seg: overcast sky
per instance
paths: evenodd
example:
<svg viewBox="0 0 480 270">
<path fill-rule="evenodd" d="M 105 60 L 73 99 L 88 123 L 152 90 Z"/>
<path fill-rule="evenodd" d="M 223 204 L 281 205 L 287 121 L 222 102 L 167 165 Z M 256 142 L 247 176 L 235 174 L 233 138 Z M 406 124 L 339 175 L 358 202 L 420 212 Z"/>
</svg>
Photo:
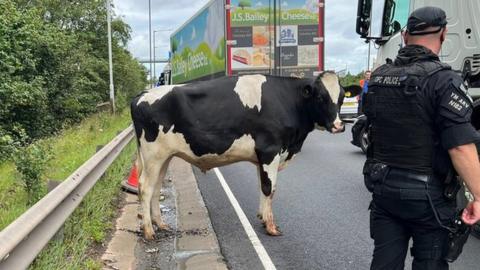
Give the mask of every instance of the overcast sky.
<svg viewBox="0 0 480 270">
<path fill-rule="evenodd" d="M 347 67 L 351 73 L 357 73 L 366 68 L 367 60 L 368 46 L 359 37 L 355 32 L 355 23 L 356 17 L 357 1 L 351 0 L 326 0 L 326 18 L 325 22 L 326 36 L 326 69 L 338 71 Z M 132 27 L 132 39 L 127 47 L 137 59 L 149 59 L 148 10 L 148 0 L 113 0 L 116 15 L 121 17 Z M 175 30 L 206 4 L 210 0 L 151 0 L 152 12 L 152 30 Z M 169 45 L 169 38 L 171 31 L 162 31 L 156 33 L 156 50 L 157 58 L 164 58 L 168 57 Z M 159 64 L 156 68 L 156 73 L 159 74 L 163 66 Z"/>
</svg>

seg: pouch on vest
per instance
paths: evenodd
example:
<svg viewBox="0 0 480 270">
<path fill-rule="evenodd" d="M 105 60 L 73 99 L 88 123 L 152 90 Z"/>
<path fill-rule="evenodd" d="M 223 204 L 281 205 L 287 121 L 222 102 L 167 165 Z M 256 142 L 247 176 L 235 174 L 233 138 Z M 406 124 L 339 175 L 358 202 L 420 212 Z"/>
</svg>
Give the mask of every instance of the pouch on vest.
<svg viewBox="0 0 480 270">
<path fill-rule="evenodd" d="M 367 160 L 364 165 L 363 169 L 364 179 L 364 183 L 366 187 L 369 192 L 373 192 L 375 184 L 382 182 L 386 175 L 387 175 L 389 168 L 386 164 L 380 163 L 375 161 L 371 161 Z"/>
</svg>

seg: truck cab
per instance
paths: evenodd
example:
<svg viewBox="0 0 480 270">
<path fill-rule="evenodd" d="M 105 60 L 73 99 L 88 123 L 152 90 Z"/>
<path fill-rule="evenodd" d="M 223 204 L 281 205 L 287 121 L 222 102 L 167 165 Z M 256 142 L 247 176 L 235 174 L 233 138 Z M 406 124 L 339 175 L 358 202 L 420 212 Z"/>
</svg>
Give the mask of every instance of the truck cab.
<svg viewBox="0 0 480 270">
<path fill-rule="evenodd" d="M 474 0 L 453 1 L 449 0 L 358 0 L 358 6 L 356 32 L 368 42 L 373 41 L 377 46 L 378 50 L 374 68 L 384 63 L 389 59 L 394 59 L 398 51 L 403 45 L 401 32 L 406 26 L 409 14 L 415 9 L 426 6 L 438 6 L 447 12 L 448 28 L 447 36 L 439 56 L 441 61 L 451 65 L 453 69 L 463 76 L 468 87 L 470 96 L 475 100 L 480 99 L 480 21 L 477 14 L 480 9 L 480 1 Z M 475 110 L 472 120 L 476 128 L 480 130 L 480 100 L 475 103 Z"/>
</svg>

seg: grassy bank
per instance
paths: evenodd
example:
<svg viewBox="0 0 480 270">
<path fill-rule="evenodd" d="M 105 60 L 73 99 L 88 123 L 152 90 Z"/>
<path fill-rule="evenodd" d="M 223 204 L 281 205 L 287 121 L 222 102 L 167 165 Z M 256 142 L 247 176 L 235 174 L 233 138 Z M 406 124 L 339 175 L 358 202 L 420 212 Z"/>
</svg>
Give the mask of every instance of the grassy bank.
<svg viewBox="0 0 480 270">
<path fill-rule="evenodd" d="M 94 244 L 102 242 L 108 229 L 112 227 L 111 220 L 116 210 L 116 205 L 121 183 L 128 171 L 132 163 L 132 159 L 135 149 L 135 143 L 130 143 L 107 171 L 104 177 L 97 183 L 78 208 L 68 220 L 65 225 L 63 240 L 51 242 L 48 247 L 40 255 L 30 269 L 101 269 L 100 264 L 88 258 L 88 248 Z M 73 172 L 94 154 L 98 145 L 105 145 L 130 124 L 130 118 L 128 110 L 114 117 L 107 114 L 98 114 L 84 121 L 76 127 L 66 130 L 58 136 L 38 142 L 52 150 L 53 157 L 49 162 L 45 178 L 61 181 Z M 8 161 L 0 165 L 0 229 L 4 228 L 27 209 L 26 203 L 27 197 L 13 164 Z"/>
</svg>

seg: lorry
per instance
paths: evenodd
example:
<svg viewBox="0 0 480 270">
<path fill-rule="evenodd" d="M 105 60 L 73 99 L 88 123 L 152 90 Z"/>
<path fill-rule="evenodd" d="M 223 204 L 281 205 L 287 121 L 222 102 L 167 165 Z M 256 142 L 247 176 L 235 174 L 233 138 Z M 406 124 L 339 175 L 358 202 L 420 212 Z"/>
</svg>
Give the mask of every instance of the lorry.
<svg viewBox="0 0 480 270">
<path fill-rule="evenodd" d="M 256 73 L 282 76 L 303 77 L 312 77 L 324 69 L 324 0 L 211 0 L 174 32 L 170 37 L 171 52 L 169 78 L 166 84 L 177 84 L 226 76 Z"/>
<path fill-rule="evenodd" d="M 379 66 L 389 59 L 394 60 L 399 50 L 403 45 L 401 31 L 406 26 L 409 14 L 418 8 L 426 6 L 434 6 L 442 8 L 447 13 L 448 29 L 447 36 L 439 55 L 441 61 L 448 64 L 465 79 L 465 83 L 468 87 L 468 91 L 473 100 L 472 125 L 480 131 L 480 20 L 478 20 L 478 13 L 480 9 L 480 0 L 472 0 L 453 1 L 449 0 L 358 0 L 356 31 L 360 36 L 368 42 L 374 42 L 378 48 L 376 60 L 374 68 Z M 368 136 L 366 136 L 365 117 L 361 115 L 352 129 L 354 137 L 352 142 L 361 147 L 365 152 L 368 145 Z M 458 200 L 460 205 L 466 206 L 464 192 L 459 192 Z M 480 238 L 480 227 L 478 223 L 474 228 L 473 233 Z M 477 150 L 480 150 L 480 145 L 477 143 Z"/>
</svg>

